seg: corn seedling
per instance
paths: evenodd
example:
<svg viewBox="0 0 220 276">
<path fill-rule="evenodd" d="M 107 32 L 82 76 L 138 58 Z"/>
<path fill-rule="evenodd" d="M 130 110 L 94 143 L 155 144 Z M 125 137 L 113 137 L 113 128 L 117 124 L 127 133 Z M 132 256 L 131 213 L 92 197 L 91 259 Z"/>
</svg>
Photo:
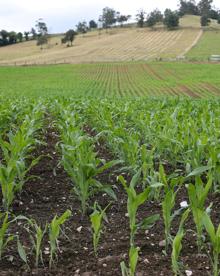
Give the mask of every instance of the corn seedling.
<svg viewBox="0 0 220 276">
<path fill-rule="evenodd" d="M 184 224 L 187 219 L 190 212 L 190 209 L 187 209 L 183 214 L 180 222 L 179 229 L 176 235 L 173 240 L 172 249 L 172 253 L 171 257 L 172 261 L 172 268 L 175 276 L 180 275 L 182 275 L 179 262 L 179 258 L 182 248 L 182 240 L 185 234 L 184 227 L 183 229 Z"/>
<path fill-rule="evenodd" d="M 160 166 L 160 178 L 163 183 L 164 191 L 164 197 L 162 201 L 162 210 L 163 218 L 165 229 L 165 252 L 167 255 L 168 248 L 171 243 L 172 245 L 172 238 L 170 233 L 171 225 L 172 222 L 175 217 L 180 214 L 181 210 L 181 209 L 177 210 L 174 212 L 172 212 L 175 205 L 175 201 L 177 193 L 182 184 L 184 179 L 181 177 L 173 178 L 170 180 L 166 177 L 163 166 L 161 164 Z"/>
<path fill-rule="evenodd" d="M 4 210 L 8 211 L 12 203 L 16 193 L 21 191 L 23 186 L 25 182 L 25 177 L 27 173 L 39 160 L 39 158 L 34 159 L 28 167 L 26 164 L 26 160 L 34 146 L 38 141 L 35 137 L 35 133 L 41 126 L 41 111 L 33 111 L 32 116 L 27 116 L 23 122 L 18 130 L 13 134 L 11 131 L 8 135 L 8 141 L 0 140 L 0 144 L 4 159 L 3 162 L 0 162 L 0 182 L 2 194 L 2 198 Z"/>
<path fill-rule="evenodd" d="M 129 267 L 126 266 L 125 262 L 121 262 L 120 264 L 121 268 L 122 276 L 134 276 L 135 274 L 136 268 L 138 261 L 138 253 L 140 249 L 137 247 L 131 246 L 129 252 Z"/>
<path fill-rule="evenodd" d="M 38 225 L 35 220 L 31 219 L 27 219 L 28 223 L 28 227 L 26 227 L 26 229 L 28 233 L 35 253 L 35 267 L 37 268 L 39 265 L 39 259 L 40 257 L 42 264 L 43 262 L 42 254 L 42 250 L 41 248 L 43 239 L 48 227 L 47 223 L 43 229 Z"/>
<path fill-rule="evenodd" d="M 81 201 L 82 213 L 84 215 L 86 211 L 88 199 L 97 193 L 101 191 L 105 192 L 115 200 L 116 200 L 115 193 L 109 185 L 104 185 L 99 181 L 95 179 L 96 176 L 106 170 L 119 163 L 121 161 L 112 161 L 102 164 L 102 160 L 98 159 L 93 151 L 91 143 L 91 139 L 85 136 L 80 136 L 77 140 L 73 146 L 64 144 L 62 146 L 62 163 L 65 169 L 70 176 L 72 180 L 74 185 L 73 190 L 80 200 Z"/>
<path fill-rule="evenodd" d="M 207 184 L 204 184 L 200 176 L 197 175 L 195 178 L 195 185 L 191 184 L 188 185 L 188 194 L 190 203 L 190 207 L 192 211 L 194 221 L 196 226 L 197 234 L 197 241 L 198 251 L 201 252 L 203 242 L 202 239 L 203 226 L 202 219 L 202 212 L 200 211 L 205 211 L 205 203 L 209 192 L 212 186 L 212 178 L 211 174 L 209 174 Z"/>
<path fill-rule="evenodd" d="M 212 250 L 212 256 L 211 260 L 213 271 L 213 276 L 217 276 L 220 274 L 219 265 L 220 246 L 220 223 L 218 226 L 216 230 L 212 222 L 210 217 L 207 212 L 201 212 L 202 222 L 209 236 Z"/>
<path fill-rule="evenodd" d="M 139 228 L 140 229 L 150 229 L 159 218 L 159 215 L 153 215 L 144 219 L 140 222 L 138 224 L 137 220 L 136 215 L 137 217 L 137 211 L 139 206 L 145 203 L 148 198 L 150 191 L 150 187 L 145 188 L 145 189 L 142 193 L 138 194 L 136 192 L 135 188 L 140 178 L 141 173 L 140 169 L 133 177 L 130 183 L 129 187 L 128 187 L 126 182 L 122 175 L 118 177 L 119 180 L 122 184 L 126 192 L 128 197 L 127 202 L 127 208 L 130 225 L 130 246 L 134 246 L 135 242 L 134 241 L 135 235 Z"/>
<path fill-rule="evenodd" d="M 0 261 L 2 258 L 2 256 L 5 249 L 8 243 L 14 239 L 14 235 L 8 235 L 8 229 L 11 222 L 9 221 L 8 220 L 8 212 L 4 213 L 1 213 L 0 216 L 1 223 L 0 232 Z"/>
<path fill-rule="evenodd" d="M 140 222 L 137 222 L 137 217 L 136 219 L 138 208 L 138 207 L 145 203 L 148 198 L 150 191 L 150 187 L 145 188 L 144 191 L 139 194 L 137 194 L 135 188 L 140 178 L 141 172 L 141 168 L 132 178 L 129 187 L 128 187 L 126 182 L 122 175 L 118 177 L 119 180 L 122 184 L 126 192 L 128 197 L 127 202 L 127 210 L 129 219 L 130 231 L 130 240 L 129 263 L 129 272 L 131 276 L 133 276 L 134 275 L 137 262 L 138 258 L 138 249 L 135 245 L 135 236 L 136 232 L 140 229 L 150 229 L 159 218 L 159 214 L 153 215 L 144 219 Z M 126 267 L 125 264 L 121 263 L 122 269 Z"/>
<path fill-rule="evenodd" d="M 61 227 L 67 220 L 71 215 L 71 211 L 69 210 L 67 210 L 64 214 L 59 217 L 55 216 L 49 225 L 49 232 L 50 250 L 50 260 L 49 264 L 50 268 L 51 268 L 54 262 L 55 255 L 56 257 L 57 255 L 58 243 L 58 239 L 60 235 Z"/>
<path fill-rule="evenodd" d="M 111 205 L 109 204 L 102 210 L 100 206 L 99 206 L 97 202 L 95 202 L 94 206 L 94 210 L 92 214 L 90 216 L 90 220 L 92 225 L 93 235 L 93 246 L 96 257 L 97 255 L 97 251 L 100 238 L 102 231 L 102 222 L 104 218 L 107 222 L 106 212 L 107 208 Z"/>
</svg>

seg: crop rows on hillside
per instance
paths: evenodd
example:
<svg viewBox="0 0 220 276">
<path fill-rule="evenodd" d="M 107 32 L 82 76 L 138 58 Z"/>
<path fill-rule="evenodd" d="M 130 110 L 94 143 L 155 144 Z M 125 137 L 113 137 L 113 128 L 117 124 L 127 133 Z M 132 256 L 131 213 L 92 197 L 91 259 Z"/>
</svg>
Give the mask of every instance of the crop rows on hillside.
<svg viewBox="0 0 220 276">
<path fill-rule="evenodd" d="M 82 75 L 82 79 L 86 79 L 89 84 L 91 82 L 90 89 L 94 91 L 102 91 L 105 95 L 132 96 L 139 96 L 143 95 L 156 96 L 162 96 L 166 95 L 177 96 L 203 97 L 214 96 L 218 96 L 220 92 L 219 84 L 215 85 L 208 80 L 208 76 L 200 82 L 196 79 L 191 79 L 190 71 L 186 70 L 176 72 L 175 66 L 166 66 L 166 64 L 153 64 L 142 63 L 138 64 L 108 64 L 92 65 L 84 68 Z M 184 63 L 182 65 L 184 70 L 185 68 Z"/>
<path fill-rule="evenodd" d="M 161 26 L 152 30 L 150 29 L 144 29 L 142 30 L 134 28 L 128 29 L 115 29 L 111 30 L 107 33 L 103 32 L 101 36 L 96 33 L 77 37 L 73 47 L 66 48 L 62 45 L 60 45 L 60 37 L 51 38 L 49 44 L 49 48 L 42 51 L 34 44 L 37 42 L 25 42 L 21 44 L 14 45 L 7 47 L 2 47 L 0 50 L 0 64 L 19 65 L 66 63 L 104 62 L 129 61 L 148 60 L 158 58 L 175 58 L 184 54 L 188 48 L 188 51 L 201 33 L 200 29 L 181 28 L 178 30 L 170 31 L 164 30 Z"/>
<path fill-rule="evenodd" d="M 26 96 L 37 95 L 66 95 L 79 96 L 83 95 L 90 96 L 113 96 L 117 97 L 138 96 L 183 96 L 200 98 L 214 96 L 219 96 L 220 90 L 220 64 L 180 63 L 168 63 L 164 62 L 146 63 L 108 63 L 92 64 L 70 65 L 44 66 L 20 67 L 0 67 L 0 93 L 3 95 L 22 95 Z"/>
</svg>

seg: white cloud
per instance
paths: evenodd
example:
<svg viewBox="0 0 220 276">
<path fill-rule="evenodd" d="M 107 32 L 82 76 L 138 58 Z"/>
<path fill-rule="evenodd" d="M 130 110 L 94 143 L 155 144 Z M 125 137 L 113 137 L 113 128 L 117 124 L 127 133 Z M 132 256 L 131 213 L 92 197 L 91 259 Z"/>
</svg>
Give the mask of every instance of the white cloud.
<svg viewBox="0 0 220 276">
<path fill-rule="evenodd" d="M 35 25 L 35 21 L 39 18 L 43 18 L 52 32 L 60 32 L 65 31 L 69 28 L 73 28 L 80 21 L 93 19 L 97 20 L 102 10 L 106 5 L 125 14 L 130 14 L 134 16 L 141 7 L 148 12 L 156 8 L 163 10 L 168 7 L 172 9 L 176 9 L 179 1 L 177 0 L 170 0 L 169 2 L 162 0 L 138 0 L 134 1 L 124 0 L 107 0 L 103 1 L 99 0 L 93 0 L 92 3 L 88 0 L 82 0 L 78 1 L 70 0 L 18 0 L 0 0 L 0 29 L 20 31 L 28 30 Z M 215 0 L 214 3 L 216 7 L 219 0 Z"/>
</svg>

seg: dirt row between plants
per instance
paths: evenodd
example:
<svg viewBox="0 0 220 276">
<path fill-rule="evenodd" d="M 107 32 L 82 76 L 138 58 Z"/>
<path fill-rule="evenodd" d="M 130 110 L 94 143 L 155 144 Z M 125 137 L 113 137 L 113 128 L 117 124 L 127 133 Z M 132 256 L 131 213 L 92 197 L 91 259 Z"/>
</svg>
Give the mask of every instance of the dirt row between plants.
<svg viewBox="0 0 220 276">
<path fill-rule="evenodd" d="M 127 261 L 127 255 L 129 248 L 129 228 L 126 207 L 126 195 L 122 187 L 117 181 L 117 177 L 120 173 L 110 169 L 99 176 L 99 180 L 103 183 L 112 185 L 118 198 L 117 202 L 113 202 L 107 211 L 108 223 L 105 223 L 104 231 L 101 237 L 98 259 L 94 255 L 89 217 L 91 210 L 90 208 L 86 217 L 82 219 L 80 211 L 80 203 L 71 192 L 71 182 L 63 168 L 59 166 L 60 154 L 55 147 L 60 138 L 51 123 L 46 129 L 45 138 L 46 145 L 41 146 L 34 154 L 36 155 L 45 154 L 37 166 L 32 169 L 31 174 L 39 177 L 31 180 L 26 183 L 25 187 L 20 199 L 15 202 L 13 208 L 16 215 L 24 215 L 30 218 L 34 218 L 39 224 L 43 225 L 48 221 L 49 223 L 55 214 L 59 215 L 69 208 L 72 212 L 72 217 L 65 225 L 65 236 L 60 237 L 59 248 L 58 261 L 55 267 L 51 270 L 48 269 L 49 263 L 49 255 L 43 251 L 44 266 L 42 265 L 37 269 L 33 269 L 33 258 L 29 257 L 31 265 L 29 270 L 19 258 L 16 247 L 16 242 L 10 243 L 0 264 L 0 275 L 80 275 L 84 276 L 101 275 L 121 275 L 120 266 L 120 262 L 124 260 Z M 137 271 L 137 275 L 172 275 L 170 256 L 166 256 L 162 253 L 163 247 L 159 246 L 163 238 L 163 223 L 162 217 L 150 231 L 140 231 L 136 237 L 136 243 L 140 248 L 140 256 Z M 206 254 L 198 255 L 196 245 L 194 233 L 189 232 L 186 236 L 183 245 L 182 260 L 187 269 L 192 271 L 194 275 L 208 275 L 210 272 L 210 263 Z M 156 213 L 161 213 L 161 207 L 159 203 L 153 202 L 148 202 L 141 207 L 138 213 L 138 220 Z M 12 233 L 19 232 L 21 236 L 21 242 L 26 248 L 30 247 L 30 241 L 26 232 L 22 229 L 21 225 L 13 224 L 11 229 Z M 96 144 L 96 149 L 99 157 L 112 161 L 113 157 L 102 142 Z M 96 199 L 103 208 L 112 200 L 104 194 L 100 194 L 91 201 L 91 207 Z M 185 192 L 179 194 L 177 206 L 181 201 L 186 199 Z M 174 221 L 173 233 L 176 233 L 177 229 L 178 223 Z M 88 127 L 87 132 L 91 135 L 96 135 Z M 47 236 L 43 247 L 48 248 Z M 216 207 L 216 219 L 218 214 L 219 204 Z M 188 224 L 191 229 L 192 220 Z M 125 178 L 129 179 L 129 175 L 125 175 Z"/>
</svg>

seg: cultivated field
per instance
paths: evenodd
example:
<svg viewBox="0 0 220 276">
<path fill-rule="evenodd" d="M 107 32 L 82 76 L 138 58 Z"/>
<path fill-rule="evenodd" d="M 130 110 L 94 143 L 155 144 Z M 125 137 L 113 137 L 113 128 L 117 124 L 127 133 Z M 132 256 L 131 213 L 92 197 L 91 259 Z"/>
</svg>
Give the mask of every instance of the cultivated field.
<svg viewBox="0 0 220 276">
<path fill-rule="evenodd" d="M 181 19 L 180 29 L 173 31 L 167 31 L 161 26 L 156 26 L 153 30 L 146 28 L 141 29 L 135 28 L 116 28 L 108 31 L 108 33 L 102 30 L 101 35 L 96 31 L 83 35 L 77 36 L 73 47 L 68 48 L 60 43 L 62 36 L 57 36 L 50 39 L 48 47 L 42 51 L 36 45 L 36 41 L 31 41 L 0 48 L 0 64 L 33 64 L 37 63 L 41 64 L 48 63 L 73 63 L 125 61 L 138 60 L 145 60 L 159 58 L 175 58 L 186 54 L 197 42 L 202 35 L 202 31 L 199 25 L 199 17 L 187 16 Z"/>
<path fill-rule="evenodd" d="M 201 97 L 218 96 L 220 92 L 220 64 L 204 64 L 182 63 L 168 63 L 164 62 L 156 63 L 108 63 L 92 64 L 70 65 L 43 66 L 23 67 L 0 67 L 0 91 L 2 95 L 6 95 L 19 96 L 39 95 L 46 96 L 61 95 L 80 96 L 113 96 L 117 97 L 138 96 L 182 96 Z"/>
<path fill-rule="evenodd" d="M 214 232 L 219 222 L 219 153 L 220 112 L 218 99 L 201 100 L 170 98 L 100 98 L 55 96 L 39 98 L 37 91 L 34 96 L 2 100 L 0 107 L 1 148 L 0 161 L 1 207 L 0 228 L 0 275 L 115 275 L 178 275 L 182 272 L 187 275 L 218 275 L 218 254 L 214 238 L 220 234 Z M 128 274 L 123 274 L 128 266 Z"/>
</svg>

